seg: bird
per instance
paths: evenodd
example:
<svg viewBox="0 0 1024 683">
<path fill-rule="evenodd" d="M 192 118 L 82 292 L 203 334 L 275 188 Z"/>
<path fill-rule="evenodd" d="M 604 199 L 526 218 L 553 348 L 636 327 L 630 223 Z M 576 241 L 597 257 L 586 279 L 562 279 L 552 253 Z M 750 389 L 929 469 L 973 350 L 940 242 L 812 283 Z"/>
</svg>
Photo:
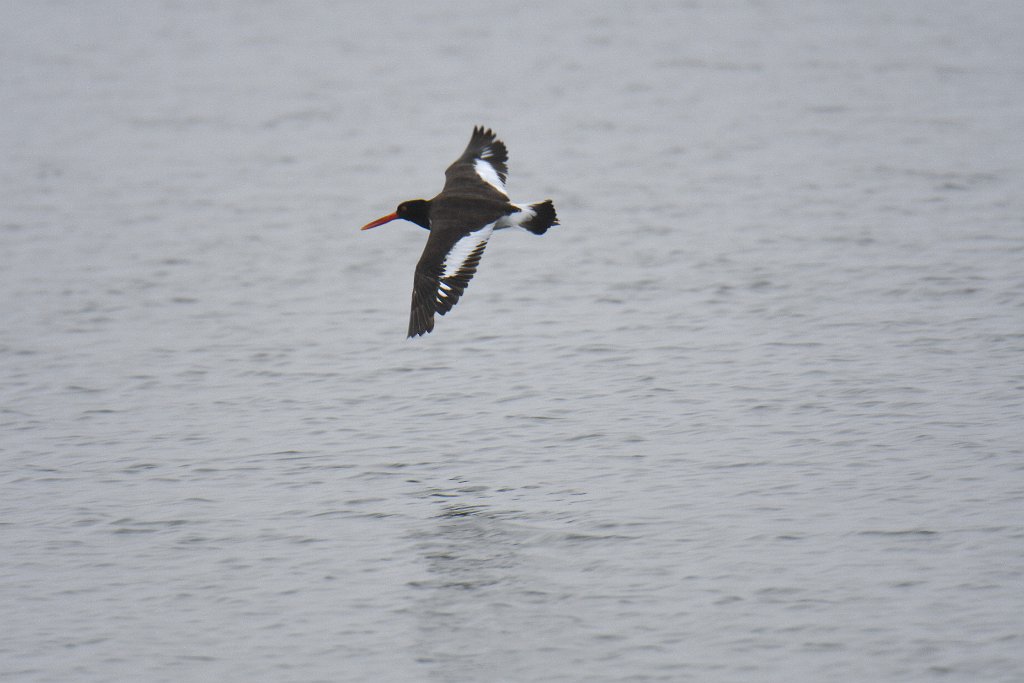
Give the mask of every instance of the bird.
<svg viewBox="0 0 1024 683">
<path fill-rule="evenodd" d="M 458 302 L 475 273 L 489 239 L 494 231 L 509 228 L 522 228 L 536 235 L 542 235 L 559 222 L 551 199 L 527 204 L 517 204 L 510 201 L 506 188 L 508 156 L 506 146 L 490 128 L 475 126 L 465 152 L 445 170 L 446 180 L 441 192 L 431 199 L 415 199 L 401 202 L 394 212 L 372 221 L 360 229 L 367 230 L 398 219 L 409 221 L 431 232 L 415 269 L 408 338 L 415 338 L 433 331 L 435 314 L 444 315 Z"/>
</svg>

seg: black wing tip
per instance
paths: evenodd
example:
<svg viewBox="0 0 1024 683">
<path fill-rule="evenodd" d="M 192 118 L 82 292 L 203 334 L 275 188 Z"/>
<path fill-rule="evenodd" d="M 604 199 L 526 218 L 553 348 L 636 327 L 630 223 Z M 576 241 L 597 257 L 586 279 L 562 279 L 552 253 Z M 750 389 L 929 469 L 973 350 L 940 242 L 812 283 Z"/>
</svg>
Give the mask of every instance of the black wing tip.
<svg viewBox="0 0 1024 683">
<path fill-rule="evenodd" d="M 489 153 L 483 157 L 495 167 L 504 183 L 507 179 L 507 169 L 508 153 L 505 144 L 497 138 L 497 134 L 492 129 L 482 126 L 475 126 L 467 150 L 474 156 L 479 156 L 485 148 L 489 148 Z"/>
<path fill-rule="evenodd" d="M 411 321 L 408 332 L 407 339 L 413 339 L 427 334 L 433 331 L 434 325 L 434 320 L 432 315 L 423 320 L 417 320 L 415 315 Z"/>
<path fill-rule="evenodd" d="M 475 126 L 470 140 L 469 147 L 475 150 L 490 145 L 504 150 L 504 144 L 497 138 L 497 134 L 491 129 L 483 126 Z"/>
<path fill-rule="evenodd" d="M 498 135 L 491 129 L 482 125 L 478 125 L 473 128 L 472 140 L 496 141 Z"/>
<path fill-rule="evenodd" d="M 413 290 L 411 308 L 407 338 L 412 338 L 430 333 L 434 328 L 434 315 L 433 304 L 425 301 L 418 286 L 421 286 L 419 273 L 417 273 L 416 282 Z"/>
</svg>

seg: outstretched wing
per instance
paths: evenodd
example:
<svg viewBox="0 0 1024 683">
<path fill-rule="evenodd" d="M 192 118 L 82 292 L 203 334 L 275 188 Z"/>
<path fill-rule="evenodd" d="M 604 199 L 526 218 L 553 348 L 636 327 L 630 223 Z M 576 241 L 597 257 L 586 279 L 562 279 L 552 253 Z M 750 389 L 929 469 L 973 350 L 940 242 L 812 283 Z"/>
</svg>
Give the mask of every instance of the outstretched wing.
<svg viewBox="0 0 1024 683">
<path fill-rule="evenodd" d="M 446 182 L 443 191 L 494 197 L 496 192 L 500 198 L 507 200 L 508 196 L 505 186 L 507 178 L 507 149 L 492 130 L 478 126 L 474 128 L 470 142 L 461 157 L 449 166 L 446 172 Z"/>
<path fill-rule="evenodd" d="M 467 233 L 454 239 L 449 235 L 446 239 L 444 231 L 432 231 L 415 271 L 410 321 L 408 336 L 413 337 L 433 331 L 435 313 L 444 315 L 457 303 L 474 275 L 494 227 L 492 223 L 472 232 Z"/>
</svg>

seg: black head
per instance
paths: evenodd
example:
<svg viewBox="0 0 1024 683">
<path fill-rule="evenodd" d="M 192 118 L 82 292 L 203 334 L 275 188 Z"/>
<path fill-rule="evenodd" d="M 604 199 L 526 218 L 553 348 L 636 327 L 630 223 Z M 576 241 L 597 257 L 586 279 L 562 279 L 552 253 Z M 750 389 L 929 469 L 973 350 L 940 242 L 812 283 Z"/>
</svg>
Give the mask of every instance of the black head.
<svg viewBox="0 0 1024 683">
<path fill-rule="evenodd" d="M 365 230 L 399 219 L 407 220 L 429 230 L 429 225 L 430 202 L 422 199 L 416 199 L 403 202 L 399 205 L 394 213 L 387 215 L 375 220 L 360 229 Z"/>
<path fill-rule="evenodd" d="M 397 207 L 396 214 L 397 217 L 414 223 L 424 228 L 429 230 L 429 219 L 430 205 L 429 201 L 421 199 L 416 199 L 403 202 Z"/>
</svg>

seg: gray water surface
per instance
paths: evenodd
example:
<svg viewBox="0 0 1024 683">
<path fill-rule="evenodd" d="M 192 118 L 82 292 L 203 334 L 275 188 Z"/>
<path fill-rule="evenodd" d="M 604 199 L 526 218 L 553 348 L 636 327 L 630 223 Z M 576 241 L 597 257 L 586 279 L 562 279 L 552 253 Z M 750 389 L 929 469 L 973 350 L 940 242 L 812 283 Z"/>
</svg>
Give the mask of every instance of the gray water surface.
<svg viewBox="0 0 1024 683">
<path fill-rule="evenodd" d="M 7 2 L 0 9 L 0 292 L 0 677 L 5 681 L 1024 681 L 1024 41 L 1024 3 L 870 2 L 258 3 Z M 405 340 L 412 275 L 426 233 L 401 222 L 361 234 L 357 228 L 408 198 L 434 195 L 476 123 L 493 127 L 509 147 L 513 200 L 554 199 L 563 225 L 541 238 L 513 232 L 496 235 L 466 296 L 426 339 Z"/>
</svg>

